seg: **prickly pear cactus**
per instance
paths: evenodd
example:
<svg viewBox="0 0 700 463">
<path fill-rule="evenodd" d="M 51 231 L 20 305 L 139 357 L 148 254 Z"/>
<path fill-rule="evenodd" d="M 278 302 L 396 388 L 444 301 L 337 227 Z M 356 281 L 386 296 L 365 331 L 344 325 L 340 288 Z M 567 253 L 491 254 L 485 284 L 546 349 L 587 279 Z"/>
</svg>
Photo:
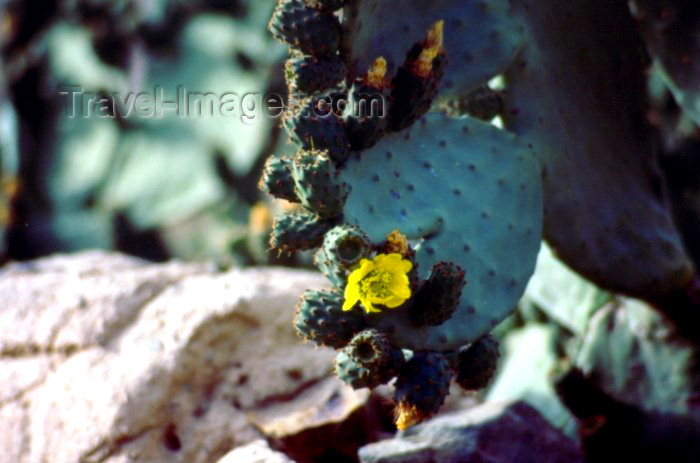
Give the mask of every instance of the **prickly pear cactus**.
<svg viewBox="0 0 700 463">
<path fill-rule="evenodd" d="M 512 7 L 526 22 L 527 43 L 519 60 L 506 74 L 508 91 L 505 97 L 505 126 L 532 144 L 543 164 L 545 201 L 544 235 L 559 257 L 574 269 L 604 288 L 641 297 L 655 298 L 679 290 L 689 283 L 693 269 L 671 217 L 653 150 L 639 95 L 644 93 L 643 66 L 638 54 L 629 52 L 643 47 L 636 37 L 626 4 L 605 1 L 575 2 L 564 0 L 529 1 L 515 0 Z"/>
<path fill-rule="evenodd" d="M 296 101 L 283 120 L 291 139 L 302 148 L 293 158 L 268 161 L 261 188 L 280 198 L 301 203 L 303 210 L 277 218 L 270 245 L 288 251 L 318 247 L 313 260 L 334 286 L 331 292 L 306 291 L 298 306 L 294 324 L 302 338 L 339 349 L 335 372 L 354 388 L 379 386 L 396 377 L 397 427 L 406 428 L 438 412 L 458 368 L 461 382 L 473 389 L 486 385 L 493 372 L 498 349 L 493 342 L 485 349 L 468 347 L 488 333 L 514 309 L 532 273 L 541 239 L 542 195 L 539 164 L 533 151 L 514 135 L 473 117 L 453 117 L 428 111 L 443 93 L 482 86 L 508 63 L 520 47 L 520 28 L 505 14 L 507 2 L 498 0 L 459 4 L 445 1 L 406 3 L 367 1 L 347 1 L 341 16 L 327 16 L 342 3 L 281 0 L 269 25 L 274 35 L 291 46 L 294 57 L 285 70 Z M 346 95 L 351 105 L 340 111 L 325 101 L 329 95 Z M 340 28 L 343 53 L 335 52 L 334 20 L 344 18 Z M 348 74 L 343 82 L 337 82 L 337 66 L 329 65 L 343 56 Z M 377 99 L 376 111 L 352 112 L 358 102 L 367 106 Z M 468 367 L 460 350 L 473 354 Z M 480 66 L 463 65 L 478 58 Z M 323 46 L 315 33 L 327 36 Z M 407 10 L 398 16 L 393 7 Z M 399 21 L 380 22 L 389 16 Z M 310 82 L 313 74 L 324 76 Z"/>
</svg>

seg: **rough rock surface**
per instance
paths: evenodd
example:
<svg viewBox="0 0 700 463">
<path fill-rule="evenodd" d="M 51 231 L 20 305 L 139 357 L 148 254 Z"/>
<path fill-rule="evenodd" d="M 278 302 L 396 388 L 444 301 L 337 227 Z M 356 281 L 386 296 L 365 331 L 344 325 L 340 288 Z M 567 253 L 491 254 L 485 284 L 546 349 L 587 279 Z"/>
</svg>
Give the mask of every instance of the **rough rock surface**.
<svg viewBox="0 0 700 463">
<path fill-rule="evenodd" d="M 264 439 L 259 439 L 233 450 L 216 463 L 295 463 L 284 454 L 272 450 Z"/>
<path fill-rule="evenodd" d="M 363 447 L 359 453 L 362 463 L 500 463 L 507 462 L 530 463 L 583 463 L 584 458 L 579 447 L 561 432 L 551 426 L 535 409 L 523 402 L 510 403 L 488 403 L 466 410 L 441 416 L 398 434 L 396 438 L 379 442 Z"/>
<path fill-rule="evenodd" d="M 294 399 L 310 386 L 329 376 L 335 352 L 302 344 L 291 327 L 294 305 L 303 289 L 323 287 L 324 279 L 316 273 L 285 269 L 246 269 L 219 273 L 209 266 L 183 263 L 153 264 L 116 254 L 92 252 L 69 256 L 58 256 L 29 263 L 13 264 L 0 269 L 0 381 L 0 430 L 0 460 L 14 463 L 135 462 L 214 462 L 233 448 L 262 437 L 260 430 L 247 418 L 253 411 L 260 417 L 268 406 Z"/>
<path fill-rule="evenodd" d="M 293 401 L 278 403 L 259 411 L 251 411 L 247 416 L 268 439 L 271 445 L 299 463 L 336 462 L 356 462 L 359 448 L 371 442 L 390 437 L 395 431 L 393 419 L 394 402 L 377 393 L 372 394 L 368 389 L 353 390 L 334 375 L 311 385 Z"/>
</svg>

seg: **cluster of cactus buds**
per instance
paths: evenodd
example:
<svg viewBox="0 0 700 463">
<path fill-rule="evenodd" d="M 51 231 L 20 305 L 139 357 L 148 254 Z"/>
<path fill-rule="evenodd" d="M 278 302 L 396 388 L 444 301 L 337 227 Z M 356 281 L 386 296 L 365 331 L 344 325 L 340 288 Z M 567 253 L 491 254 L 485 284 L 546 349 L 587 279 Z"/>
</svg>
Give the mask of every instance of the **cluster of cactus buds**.
<svg viewBox="0 0 700 463">
<path fill-rule="evenodd" d="M 364 75 L 354 76 L 339 50 L 343 31 L 335 11 L 345 6 L 341 0 L 280 0 L 268 25 L 274 36 L 290 46 L 291 55 L 284 69 L 292 103 L 282 121 L 290 137 L 301 149 L 291 158 L 271 158 L 267 163 L 260 187 L 272 196 L 301 204 L 301 210 L 280 216 L 274 226 L 271 245 L 284 251 L 315 249 L 314 263 L 330 279 L 332 290 L 307 290 L 298 303 L 293 325 L 304 339 L 339 350 L 335 364 L 336 374 L 353 388 L 372 388 L 396 378 L 397 426 L 402 430 L 435 414 L 443 403 L 453 379 L 469 390 L 485 386 L 495 369 L 499 349 L 491 338 L 463 342 L 460 350 L 440 334 L 430 334 L 423 346 L 419 338 L 413 344 L 400 341 L 403 327 L 428 330 L 451 323 L 466 284 L 464 266 L 444 259 L 422 268 L 430 274 L 419 273 L 419 253 L 432 253 L 429 243 L 411 240 L 400 232 L 400 216 L 384 210 L 377 220 L 396 223 L 396 229 L 380 238 L 352 217 L 357 215 L 356 204 L 349 210 L 346 203 L 352 191 L 362 186 L 348 174 L 348 166 L 398 131 L 406 141 L 411 134 L 402 134 L 430 109 L 438 93 L 447 57 L 443 44 L 444 21 L 437 20 L 406 53 L 406 61 L 390 76 L 386 59 L 377 56 Z M 390 170 L 394 180 L 415 171 L 414 165 Z M 381 184 L 382 178 L 376 172 L 364 172 L 373 185 Z M 390 188 L 387 200 L 400 199 L 400 192 Z M 420 171 L 433 169 L 425 160 L 417 166 Z M 361 206 L 375 215 L 374 204 L 366 203 Z M 386 150 L 381 157 L 390 161 L 395 154 Z M 446 331 L 459 330 L 460 320 Z M 435 343 L 447 345 L 445 349 L 434 349 Z M 416 188 L 409 182 L 407 186 L 409 193 Z M 461 252 L 469 252 L 468 246 L 462 245 Z M 419 229 L 418 236 L 429 234 Z M 448 194 L 458 196 L 454 189 Z"/>
</svg>

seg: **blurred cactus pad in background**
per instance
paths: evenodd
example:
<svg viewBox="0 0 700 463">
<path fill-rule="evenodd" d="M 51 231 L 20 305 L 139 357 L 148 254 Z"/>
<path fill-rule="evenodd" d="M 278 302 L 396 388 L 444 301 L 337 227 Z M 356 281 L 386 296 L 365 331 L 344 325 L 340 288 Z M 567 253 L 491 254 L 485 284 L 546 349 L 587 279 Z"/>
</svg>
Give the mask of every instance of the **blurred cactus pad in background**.
<svg viewBox="0 0 700 463">
<path fill-rule="evenodd" d="M 354 389 L 392 386 L 396 427 L 402 431 L 437 415 L 452 389 L 486 401 L 523 399 L 569 436 L 580 438 L 589 461 L 658 461 L 700 461 L 700 274 L 700 6 L 689 0 L 147 0 L 68 0 L 40 2 L 1 1 L 0 160 L 0 252 L 4 261 L 96 248 L 116 250 L 151 260 L 215 261 L 219 266 L 281 265 L 316 268 L 328 278 L 327 288 L 305 290 L 288 317 L 302 340 L 336 349 L 335 374 Z M 126 115 L 122 106 L 140 91 L 153 96 L 156 110 L 150 114 L 139 103 Z M 158 101 L 175 102 L 187 91 L 197 103 L 158 110 Z"/>
</svg>

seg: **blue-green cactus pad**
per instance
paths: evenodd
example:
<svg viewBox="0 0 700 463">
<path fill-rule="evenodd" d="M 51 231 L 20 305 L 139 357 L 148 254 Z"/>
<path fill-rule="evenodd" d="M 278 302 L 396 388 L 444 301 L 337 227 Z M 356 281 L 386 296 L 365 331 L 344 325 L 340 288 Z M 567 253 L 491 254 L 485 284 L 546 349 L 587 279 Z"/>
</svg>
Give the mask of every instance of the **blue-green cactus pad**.
<svg viewBox="0 0 700 463">
<path fill-rule="evenodd" d="M 442 261 L 453 261 L 466 271 L 467 284 L 462 293 L 459 307 L 449 320 L 438 326 L 413 327 L 405 309 L 389 310 L 370 316 L 370 323 L 390 333 L 394 342 L 404 348 L 444 351 L 458 348 L 489 332 L 514 309 L 533 271 L 541 240 L 542 198 L 539 164 L 534 154 L 511 134 L 473 118 L 449 118 L 441 114 L 430 114 L 405 131 L 387 136 L 371 149 L 352 155 L 342 168 L 341 179 L 352 187 L 344 211 L 346 222 L 360 227 L 374 244 L 382 243 L 393 229 L 398 229 L 411 240 L 420 241 L 416 255 L 420 277 L 426 279 L 433 264 Z"/>
<path fill-rule="evenodd" d="M 438 20 L 444 20 L 444 46 L 448 60 L 440 96 L 460 95 L 470 91 L 504 70 L 514 59 L 523 42 L 522 25 L 510 14 L 507 0 L 456 1 L 452 0 L 359 0 L 345 10 L 347 31 L 344 35 L 355 75 L 364 75 L 371 63 L 380 55 L 387 59 L 389 75 L 393 76 L 413 45 L 423 41 L 429 28 Z"/>
</svg>

